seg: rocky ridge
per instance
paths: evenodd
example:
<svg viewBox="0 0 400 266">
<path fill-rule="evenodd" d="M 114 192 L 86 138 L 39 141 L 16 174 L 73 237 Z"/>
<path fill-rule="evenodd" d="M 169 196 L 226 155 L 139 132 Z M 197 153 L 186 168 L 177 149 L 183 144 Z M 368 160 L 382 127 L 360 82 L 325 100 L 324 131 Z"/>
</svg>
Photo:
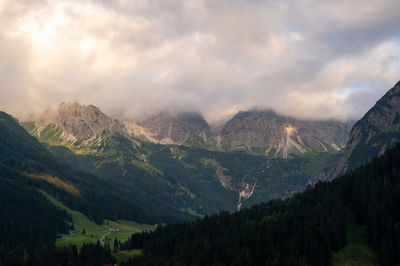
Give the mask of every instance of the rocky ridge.
<svg viewBox="0 0 400 266">
<path fill-rule="evenodd" d="M 291 154 L 297 154 L 311 151 L 322 152 L 344 149 L 353 122 L 305 120 L 298 119 L 279 115 L 270 111 L 247 111 L 238 113 L 223 126 L 217 130 L 209 126 L 201 114 L 193 113 L 182 113 L 173 115 L 167 112 L 157 114 L 137 122 L 131 121 L 123 122 L 131 135 L 142 140 L 162 144 L 192 145 L 194 143 L 198 146 L 222 150 L 242 150 L 271 157 L 281 157 L 286 158 Z"/>
<path fill-rule="evenodd" d="M 164 112 L 153 115 L 138 121 L 131 121 L 127 120 L 122 122 L 111 118 L 103 113 L 100 109 L 92 105 L 85 105 L 64 103 L 45 112 L 36 119 L 28 131 L 40 139 L 52 143 L 68 142 L 77 145 L 99 144 L 108 137 L 118 135 L 154 143 L 195 146 L 215 150 L 241 150 L 269 157 L 279 157 L 286 158 L 293 154 L 299 154 L 312 151 L 317 152 L 322 152 L 338 150 L 344 147 L 352 124 L 352 122 L 303 120 L 279 115 L 272 111 L 251 111 L 239 112 L 221 128 L 217 130 L 211 128 L 201 114 L 195 113 L 174 113 Z"/>
<path fill-rule="evenodd" d="M 130 134 L 135 137 L 147 141 L 163 144 L 182 144 L 190 138 L 190 137 L 195 136 L 204 142 L 207 142 L 207 137 L 210 133 L 210 127 L 201 114 L 195 113 L 178 113 L 174 114 L 166 111 L 148 117 L 140 121 L 124 121 L 125 126 L 127 127 Z"/>
<path fill-rule="evenodd" d="M 334 177 L 344 173 L 349 170 L 366 163 L 374 157 L 381 155 L 396 143 L 400 141 L 400 80 L 396 85 L 385 94 L 364 116 L 364 117 L 357 122 L 352 129 L 345 149 L 345 153 L 340 163 L 333 176 Z"/>
<path fill-rule="evenodd" d="M 49 142 L 67 142 L 80 145 L 100 143 L 100 142 L 108 137 L 115 135 L 129 136 L 125 126 L 117 120 L 114 120 L 106 115 L 98 108 L 92 105 L 82 105 L 75 103 L 63 103 L 56 107 L 57 108 L 50 109 L 41 114 L 34 122 L 29 131 L 41 139 L 51 138 L 53 141 Z"/>
<path fill-rule="evenodd" d="M 267 156 L 287 158 L 290 153 L 304 153 L 310 151 L 314 151 L 323 152 L 333 150 L 339 150 L 345 146 L 352 122 L 344 122 L 331 120 L 327 121 L 323 121 L 303 120 L 279 115 L 270 110 L 268 111 L 252 111 L 240 112 L 227 122 L 219 133 L 219 145 L 228 145 L 236 147 L 244 146 L 249 148 L 253 147 L 262 148 Z"/>
</svg>

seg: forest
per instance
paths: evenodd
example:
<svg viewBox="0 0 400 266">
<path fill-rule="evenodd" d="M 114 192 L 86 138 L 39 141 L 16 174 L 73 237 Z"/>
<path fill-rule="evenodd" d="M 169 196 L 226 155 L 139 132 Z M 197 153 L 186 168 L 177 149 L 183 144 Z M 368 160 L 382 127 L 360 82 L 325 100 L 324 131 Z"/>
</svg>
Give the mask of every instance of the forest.
<svg viewBox="0 0 400 266">
<path fill-rule="evenodd" d="M 354 217 L 357 223 L 367 228 L 369 246 L 380 254 L 379 258 L 382 265 L 400 264 L 400 213 L 398 209 L 400 202 L 400 144 L 380 157 L 330 182 L 320 182 L 305 191 L 285 200 L 274 200 L 232 213 L 224 212 L 186 223 L 159 225 L 155 231 L 132 235 L 129 241 L 121 244 L 121 250 L 141 249 L 143 255 L 126 262 L 125 265 L 241 265 L 245 263 L 249 265 L 327 265 L 331 263 L 332 253 L 346 246 L 346 229 L 349 212 Z M 116 261 L 109 247 L 103 247 L 99 244 L 87 244 L 79 252 L 75 246 L 56 248 L 54 244 L 57 234 L 67 232 L 73 228 L 70 216 L 63 210 L 51 204 L 40 191 L 44 191 L 53 197 L 82 212 L 95 221 L 100 222 L 108 215 L 112 218 L 127 217 L 139 206 L 126 204 L 125 200 L 115 201 L 112 193 L 106 192 L 104 188 L 113 185 L 93 175 L 76 172 L 55 160 L 34 138 L 30 136 L 9 117 L 3 116 L 0 128 L 0 160 L 0 218 L 2 226 L 0 230 L 0 264 L 9 265 L 101 265 Z M 83 196 L 77 197 L 44 181 L 29 179 L 25 173 L 45 172 L 59 176 L 63 181 L 73 183 Z"/>
<path fill-rule="evenodd" d="M 330 182 L 319 182 L 316 186 L 285 200 L 275 200 L 230 214 L 226 212 L 206 217 L 191 223 L 161 225 L 153 232 L 135 233 L 128 242 L 122 245 L 122 249 L 143 249 L 144 255 L 129 262 L 128 265 L 296 265 L 330 265 L 333 252 L 338 250 L 346 245 L 346 216 L 350 211 L 358 224 L 366 226 L 369 244 L 373 250 L 378 251 L 381 265 L 394 265 L 400 263 L 400 213 L 398 207 L 400 203 L 400 144 L 382 156 Z"/>
</svg>

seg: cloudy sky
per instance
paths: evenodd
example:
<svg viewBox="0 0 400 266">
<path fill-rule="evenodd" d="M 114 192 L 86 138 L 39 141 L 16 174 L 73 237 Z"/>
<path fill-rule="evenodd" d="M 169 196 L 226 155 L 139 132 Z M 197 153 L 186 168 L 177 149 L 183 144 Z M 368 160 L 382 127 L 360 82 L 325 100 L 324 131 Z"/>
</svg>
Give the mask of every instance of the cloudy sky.
<svg viewBox="0 0 400 266">
<path fill-rule="evenodd" d="M 297 1 L 283 0 L 120 0 L 87 1 L 0 0 L 0 109 L 20 117 L 32 112 L 37 112 L 63 102 L 77 102 L 97 105 L 107 113 L 133 117 L 165 109 L 201 111 L 209 120 L 218 120 L 233 114 L 237 111 L 255 108 L 271 108 L 283 114 L 312 118 L 359 118 L 389 89 L 400 79 L 400 4 L 398 0 L 301 0 Z"/>
</svg>

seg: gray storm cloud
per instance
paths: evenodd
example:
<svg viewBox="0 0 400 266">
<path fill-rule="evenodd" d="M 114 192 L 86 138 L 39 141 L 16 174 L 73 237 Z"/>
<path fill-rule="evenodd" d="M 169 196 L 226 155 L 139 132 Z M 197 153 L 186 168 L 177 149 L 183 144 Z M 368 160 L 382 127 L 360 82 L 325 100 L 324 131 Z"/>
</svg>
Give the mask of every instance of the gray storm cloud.
<svg viewBox="0 0 400 266">
<path fill-rule="evenodd" d="M 346 1 L 342 0 L 329 1 L 307 0 L 302 1 L 194 0 L 71 1 L 43 0 L 15 1 L 1 0 L 0 8 L 0 109 L 21 117 L 37 112 L 66 101 L 75 101 L 85 104 L 95 104 L 107 113 L 118 114 L 132 118 L 166 109 L 201 111 L 208 120 L 214 121 L 232 115 L 239 110 L 255 108 L 271 108 L 284 114 L 309 118 L 331 118 L 352 119 L 361 117 L 400 77 L 400 6 L 397 0 Z"/>
</svg>

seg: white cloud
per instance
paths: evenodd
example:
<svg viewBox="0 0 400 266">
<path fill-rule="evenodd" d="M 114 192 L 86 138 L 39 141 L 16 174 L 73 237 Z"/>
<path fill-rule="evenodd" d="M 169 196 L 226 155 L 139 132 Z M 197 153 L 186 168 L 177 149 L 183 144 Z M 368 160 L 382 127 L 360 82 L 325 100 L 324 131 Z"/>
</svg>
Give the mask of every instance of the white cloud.
<svg viewBox="0 0 400 266">
<path fill-rule="evenodd" d="M 325 1 L 310 0 L 296 1 L 192 0 L 116 1 L 64 1 L 52 0 L 20 1 L 2 0 L 0 6 L 0 109 L 19 115 L 44 109 L 64 101 L 74 101 L 95 104 L 107 112 L 122 112 L 129 116 L 136 116 L 165 108 L 202 111 L 209 120 L 217 120 L 238 110 L 255 107 L 272 108 L 284 114 L 313 118 L 358 118 L 373 105 L 376 100 L 400 78 L 399 15 L 400 7 L 396 0 L 350 1 L 339 0 Z"/>
</svg>

